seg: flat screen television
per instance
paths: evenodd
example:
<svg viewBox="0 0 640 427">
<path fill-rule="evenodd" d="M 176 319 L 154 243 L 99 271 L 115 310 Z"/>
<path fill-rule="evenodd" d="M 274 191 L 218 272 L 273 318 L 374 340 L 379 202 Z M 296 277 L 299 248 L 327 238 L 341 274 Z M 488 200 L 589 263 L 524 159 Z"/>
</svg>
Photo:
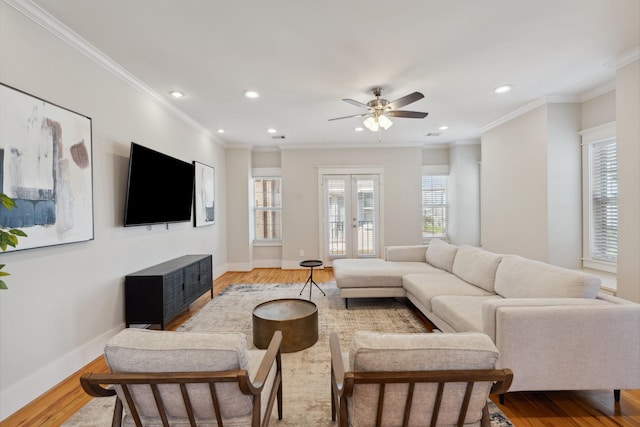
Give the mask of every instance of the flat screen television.
<svg viewBox="0 0 640 427">
<path fill-rule="evenodd" d="M 186 162 L 132 142 L 130 153 L 125 208 L 124 227 L 164 223 L 185 222 L 191 220 L 194 183 L 194 167 L 192 163 Z"/>
</svg>

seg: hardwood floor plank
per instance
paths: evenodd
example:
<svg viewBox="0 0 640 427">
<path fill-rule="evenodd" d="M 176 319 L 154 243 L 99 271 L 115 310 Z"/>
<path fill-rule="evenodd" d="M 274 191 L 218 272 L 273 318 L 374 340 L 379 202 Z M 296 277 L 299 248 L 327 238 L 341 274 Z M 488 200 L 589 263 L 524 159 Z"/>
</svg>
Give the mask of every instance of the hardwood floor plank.
<svg viewBox="0 0 640 427">
<path fill-rule="evenodd" d="M 529 392 L 520 392 L 508 393 L 504 405 L 500 405 L 497 396 L 490 397 L 517 427 L 592 427 L 640 427 L 640 390 L 622 390 L 620 404 L 614 404 L 613 391 L 591 391 Z M 91 399 L 80 387 L 79 378 L 84 372 L 108 372 L 103 356 L 95 360 L 5 420 L 0 423 L 1 427 L 59 426 Z M 304 283 L 310 274 L 307 270 L 255 269 L 250 272 L 228 272 L 214 280 L 214 295 L 217 295 L 228 286 L 232 284 L 263 283 Z M 210 295 L 206 294 L 193 303 L 188 309 L 167 325 L 167 330 L 175 330 L 210 301 Z M 330 268 L 314 270 L 314 279 L 317 283 L 333 281 L 333 274 Z M 428 328 L 430 324 L 425 317 L 419 316 Z"/>
</svg>

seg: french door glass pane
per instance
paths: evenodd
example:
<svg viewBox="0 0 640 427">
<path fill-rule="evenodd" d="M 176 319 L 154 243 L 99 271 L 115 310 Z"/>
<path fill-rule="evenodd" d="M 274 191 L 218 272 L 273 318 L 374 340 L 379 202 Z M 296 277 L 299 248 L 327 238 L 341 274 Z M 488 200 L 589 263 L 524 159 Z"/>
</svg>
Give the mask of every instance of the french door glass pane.
<svg viewBox="0 0 640 427">
<path fill-rule="evenodd" d="M 346 241 L 345 226 L 346 222 L 345 203 L 345 179 L 327 179 L 328 195 L 328 219 L 329 255 L 339 256 L 346 254 Z"/>
<path fill-rule="evenodd" d="M 357 255 L 371 255 L 375 254 L 375 246 L 376 248 L 374 223 L 376 216 L 375 208 L 376 204 L 375 201 L 374 180 L 370 179 L 356 179 L 356 189 L 357 205 L 356 220 L 357 244 Z"/>
</svg>

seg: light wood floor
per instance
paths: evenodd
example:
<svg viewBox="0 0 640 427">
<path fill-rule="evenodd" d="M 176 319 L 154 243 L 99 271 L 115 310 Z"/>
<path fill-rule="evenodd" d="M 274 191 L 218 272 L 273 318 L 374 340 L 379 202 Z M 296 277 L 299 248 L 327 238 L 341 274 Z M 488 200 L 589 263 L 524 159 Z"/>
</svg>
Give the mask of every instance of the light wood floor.
<svg viewBox="0 0 640 427">
<path fill-rule="evenodd" d="M 614 404 L 612 391 L 522 392 L 507 393 L 505 405 L 499 405 L 496 397 L 492 398 L 514 425 L 520 427 L 577 426 L 597 426 L 602 427 L 611 426 L 640 427 L 640 390 L 622 390 L 620 404 Z M 86 372 L 106 372 L 107 368 L 101 356 L 41 396 L 1 423 L 1 427 L 26 426 L 59 426 L 91 399 L 84 393 L 79 384 L 79 377 Z M 308 270 L 256 269 L 249 273 L 229 272 L 214 280 L 214 296 L 232 283 L 285 283 L 300 284 L 307 280 Z M 199 299 L 186 311 L 168 325 L 166 329 L 175 330 L 210 300 L 207 294 Z M 333 280 L 332 269 L 314 270 L 314 280 L 319 283 Z"/>
</svg>

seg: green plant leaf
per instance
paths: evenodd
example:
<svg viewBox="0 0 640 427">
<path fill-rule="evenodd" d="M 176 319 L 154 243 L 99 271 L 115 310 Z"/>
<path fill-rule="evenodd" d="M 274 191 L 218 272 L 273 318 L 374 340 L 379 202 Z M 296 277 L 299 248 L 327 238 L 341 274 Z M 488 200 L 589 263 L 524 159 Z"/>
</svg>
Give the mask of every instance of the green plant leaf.
<svg viewBox="0 0 640 427">
<path fill-rule="evenodd" d="M 0 276 L 9 276 L 10 274 L 10 273 L 2 271 L 0 271 Z"/>
<path fill-rule="evenodd" d="M 8 288 L 5 283 L 4 281 L 0 280 L 0 290 L 4 290 L 8 289 Z"/>
<path fill-rule="evenodd" d="M 17 236 L 13 235 L 8 235 L 7 240 L 7 244 L 15 248 L 18 243 L 18 239 Z"/>
<path fill-rule="evenodd" d="M 11 208 L 16 207 L 16 203 L 9 197 L 5 194 L 4 193 L 0 193 L 0 201 L 4 207 L 8 209 L 13 209 Z"/>
<path fill-rule="evenodd" d="M 10 233 L 14 235 L 23 237 L 27 237 L 27 234 L 21 230 L 19 229 L 10 229 L 9 232 Z"/>
</svg>

